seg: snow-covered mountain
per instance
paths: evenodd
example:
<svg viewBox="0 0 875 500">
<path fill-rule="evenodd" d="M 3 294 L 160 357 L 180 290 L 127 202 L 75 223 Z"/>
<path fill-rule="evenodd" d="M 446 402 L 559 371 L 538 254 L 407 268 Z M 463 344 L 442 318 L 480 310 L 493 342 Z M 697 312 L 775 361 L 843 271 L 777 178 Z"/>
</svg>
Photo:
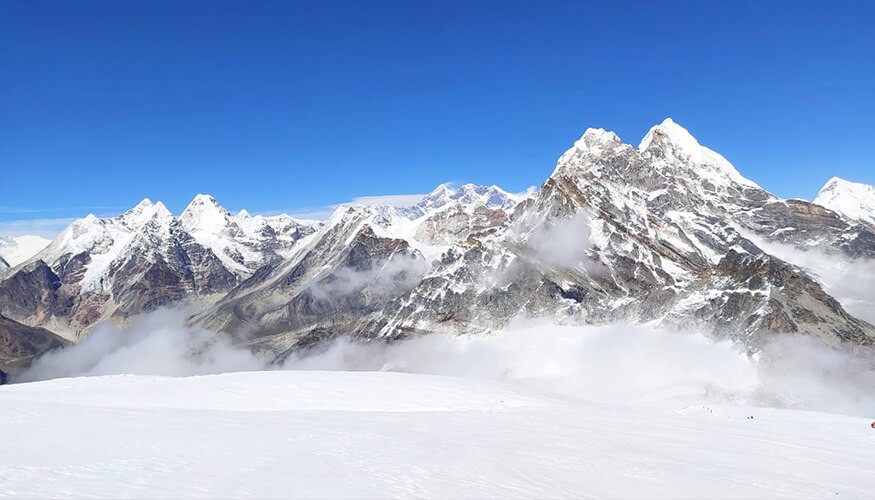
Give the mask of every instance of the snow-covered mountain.
<svg viewBox="0 0 875 500">
<path fill-rule="evenodd" d="M 4 260 L 10 266 L 15 266 L 27 260 L 50 244 L 51 240 L 35 235 L 20 235 L 22 236 L 0 237 L 0 259 Z"/>
<path fill-rule="evenodd" d="M 452 206 L 459 207 L 469 210 L 475 210 L 479 208 L 500 209 L 508 210 L 512 208 L 523 199 L 524 195 L 511 194 L 494 185 L 490 186 L 481 186 L 473 184 L 465 184 L 455 190 L 448 184 L 442 184 L 428 194 L 418 203 L 409 207 L 404 207 L 400 210 L 407 218 L 415 219 L 444 210 Z"/>
<path fill-rule="evenodd" d="M 813 258 L 847 263 L 857 276 L 875 260 L 874 228 L 821 205 L 775 197 L 739 173 L 724 157 L 702 145 L 683 127 L 668 119 L 650 129 L 637 147 L 624 143 L 615 133 L 591 128 L 564 153 L 539 191 L 515 196 L 494 186 L 440 186 L 413 206 L 340 206 L 325 223 L 299 221 L 287 216 L 263 217 L 229 213 L 208 195 L 198 195 L 178 218 L 147 200 L 116 219 L 87 218 L 76 222 L 36 257 L 10 271 L 0 285 L 0 312 L 25 325 L 45 327 L 56 332 L 82 332 L 102 318 L 123 319 L 160 306 L 195 298 L 203 303 L 189 322 L 242 337 L 255 348 L 283 356 L 328 337 L 347 335 L 388 340 L 436 332 L 476 333 L 498 330 L 522 315 L 564 324 L 645 323 L 738 339 L 756 351 L 764 334 L 798 332 L 816 335 L 834 343 L 873 344 L 875 327 L 846 311 L 869 287 L 842 288 L 843 274 L 819 272 L 809 264 Z"/>
<path fill-rule="evenodd" d="M 232 216 L 210 196 L 198 195 L 178 219 L 161 203 L 146 199 L 118 217 L 103 219 L 90 215 L 73 223 L 45 248 L 26 261 L 6 272 L 6 278 L 0 285 L 0 311 L 25 325 L 46 327 L 70 339 L 75 339 L 99 321 L 110 318 L 119 321 L 155 308 L 191 300 L 207 303 L 219 297 L 250 276 L 259 268 L 287 253 L 297 240 L 314 231 L 319 223 L 296 220 L 287 216 L 269 217 L 251 216 L 245 212 Z"/>
<path fill-rule="evenodd" d="M 272 260 L 285 256 L 299 239 L 310 233 L 318 226 L 318 222 L 298 220 L 286 215 L 267 217 L 258 215 L 253 217 L 245 210 L 233 215 L 220 205 L 212 196 L 198 194 L 182 213 L 179 218 L 182 227 L 199 243 L 213 252 L 228 270 L 241 277 L 248 277 L 256 270 Z"/>
<path fill-rule="evenodd" d="M 859 221 L 875 227 L 875 186 L 848 181 L 833 176 L 819 192 L 813 203 L 817 204 L 830 209 L 851 220 Z"/>
<path fill-rule="evenodd" d="M 846 312 L 803 267 L 762 249 L 767 244 L 795 251 L 819 252 L 838 260 L 875 258 L 875 234 L 810 202 L 776 198 L 743 176 L 722 156 L 704 147 L 670 119 L 652 128 L 637 148 L 624 143 L 613 133 L 591 128 L 561 158 L 540 191 L 512 206 L 438 210 L 415 218 L 400 218 L 390 209 L 352 207 L 338 213 L 282 264 L 265 273 L 262 279 L 241 285 L 194 320 L 206 326 L 230 332 L 255 324 L 264 335 L 254 342 L 277 351 L 297 349 L 327 336 L 348 334 L 389 339 L 433 332 L 475 333 L 498 330 L 522 314 L 570 324 L 653 323 L 674 328 L 703 330 L 741 340 L 755 350 L 762 335 L 774 332 L 808 332 L 836 342 L 873 343 L 875 328 Z M 407 278 L 387 296 L 370 290 L 387 269 Z M 440 208 L 453 195 L 441 186 L 419 205 Z M 356 284 L 331 294 L 314 292 L 314 284 L 339 281 Z"/>
</svg>

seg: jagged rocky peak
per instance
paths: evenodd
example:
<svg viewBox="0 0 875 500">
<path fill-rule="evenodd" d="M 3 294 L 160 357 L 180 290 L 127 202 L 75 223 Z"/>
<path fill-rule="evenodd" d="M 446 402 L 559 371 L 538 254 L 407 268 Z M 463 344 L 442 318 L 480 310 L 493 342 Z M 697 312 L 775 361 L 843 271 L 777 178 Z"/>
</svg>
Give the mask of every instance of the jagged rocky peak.
<svg viewBox="0 0 875 500">
<path fill-rule="evenodd" d="M 875 226 L 875 186 L 845 180 L 837 177 L 832 177 L 819 192 L 813 203 L 830 209 L 848 218 Z"/>
</svg>

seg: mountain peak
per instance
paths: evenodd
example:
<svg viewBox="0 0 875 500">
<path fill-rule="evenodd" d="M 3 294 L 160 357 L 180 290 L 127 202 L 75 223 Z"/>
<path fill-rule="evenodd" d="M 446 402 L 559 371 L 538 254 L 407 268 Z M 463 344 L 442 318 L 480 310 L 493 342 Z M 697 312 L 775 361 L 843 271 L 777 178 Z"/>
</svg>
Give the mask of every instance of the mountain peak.
<svg viewBox="0 0 875 500">
<path fill-rule="evenodd" d="M 642 155 L 672 158 L 681 162 L 694 165 L 697 173 L 719 184 L 728 180 L 745 187 L 760 188 L 757 184 L 741 175 L 735 167 L 720 154 L 700 144 L 696 138 L 686 129 L 670 118 L 666 118 L 663 122 L 652 127 L 641 141 L 637 149 Z"/>
<path fill-rule="evenodd" d="M 183 212 L 183 216 L 187 212 L 218 211 L 225 213 L 227 213 L 227 210 L 219 204 L 217 200 L 212 196 L 208 194 L 197 194 L 188 205 Z"/>
<path fill-rule="evenodd" d="M 172 219 L 172 215 L 162 202 L 153 203 L 149 198 L 145 198 L 131 209 L 123 213 L 119 218 L 122 223 L 128 227 L 135 228 L 139 227 L 156 217 L 162 219 Z"/>
<path fill-rule="evenodd" d="M 622 141 L 615 133 L 601 128 L 588 128 L 582 136 L 574 144 L 574 148 L 580 151 L 592 153 L 597 153 L 605 149 L 609 149 L 613 146 L 621 145 Z"/>
<path fill-rule="evenodd" d="M 191 201 L 183 212 L 195 211 L 200 212 L 206 210 L 217 210 L 223 212 L 227 212 L 227 210 L 219 204 L 217 200 L 212 196 L 208 194 L 198 194 Z"/>
<path fill-rule="evenodd" d="M 669 117 L 659 124 L 652 127 L 642 140 L 637 149 L 642 152 L 649 149 L 653 145 L 661 143 L 670 143 L 676 146 L 689 155 L 698 155 L 702 147 L 694 136 L 686 129 L 675 122 Z"/>
<path fill-rule="evenodd" d="M 146 198 L 142 199 L 139 203 L 129 210 L 128 212 L 132 212 L 141 213 L 149 209 L 153 206 L 153 202 L 150 198 L 146 197 Z"/>
<path fill-rule="evenodd" d="M 449 195 L 455 192 L 451 187 L 451 183 L 442 183 L 430 192 L 426 197 L 437 197 L 445 195 Z"/>
<path fill-rule="evenodd" d="M 822 193 L 839 189 L 854 189 L 855 186 L 868 187 L 872 187 L 865 184 L 857 183 L 840 178 L 834 176 L 828 180 L 824 186 L 820 190 L 818 196 Z"/>
<path fill-rule="evenodd" d="M 448 182 L 440 185 L 420 201 L 416 206 L 424 212 L 439 209 L 453 202 L 458 202 L 464 205 L 481 205 L 491 208 L 501 208 L 505 209 L 512 208 L 519 201 L 519 197 L 511 194 L 494 185 L 487 186 L 467 183 L 456 189 L 452 189 Z"/>
<path fill-rule="evenodd" d="M 217 201 L 212 195 L 208 194 L 196 194 L 191 203 L 189 204 L 209 204 L 218 205 Z"/>
<path fill-rule="evenodd" d="M 172 216 L 172 214 L 166 206 L 160 201 L 154 203 L 153 207 L 156 215 L 158 215 L 162 217 L 167 216 Z"/>
<path fill-rule="evenodd" d="M 832 177 L 819 192 L 813 203 L 826 207 L 846 217 L 875 225 L 875 186 L 850 181 L 837 177 Z"/>
<path fill-rule="evenodd" d="M 197 194 L 181 214 L 179 219 L 183 226 L 187 230 L 198 230 L 215 231 L 225 227 L 228 223 L 230 216 L 230 212 L 220 205 L 214 197 L 208 194 Z"/>
<path fill-rule="evenodd" d="M 452 196 L 457 192 L 451 188 L 449 183 L 444 183 L 439 185 L 422 199 L 417 205 L 424 208 L 437 208 L 444 205 L 450 201 Z"/>
</svg>

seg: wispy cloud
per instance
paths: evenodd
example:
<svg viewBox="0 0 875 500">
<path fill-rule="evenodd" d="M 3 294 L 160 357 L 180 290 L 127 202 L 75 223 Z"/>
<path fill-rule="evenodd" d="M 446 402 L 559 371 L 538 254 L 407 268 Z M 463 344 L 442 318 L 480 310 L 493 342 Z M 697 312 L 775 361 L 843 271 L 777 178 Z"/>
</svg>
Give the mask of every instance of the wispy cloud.
<svg viewBox="0 0 875 500">
<path fill-rule="evenodd" d="M 20 220 L 0 221 L 0 236 L 5 236 L 9 237 L 27 235 L 35 235 L 50 239 L 54 238 L 67 226 L 78 218 L 47 218 L 45 219 L 34 219 Z"/>
<path fill-rule="evenodd" d="M 47 208 L 14 207 L 6 206 L 0 206 L 0 214 L 48 214 L 60 212 L 81 211 L 122 212 L 125 208 L 114 206 L 82 206 Z"/>
<path fill-rule="evenodd" d="M 401 194 L 399 195 L 385 195 L 363 196 L 355 198 L 349 203 L 361 205 L 387 205 L 399 207 L 404 207 L 414 205 L 423 199 L 427 195 L 423 194 Z"/>
</svg>

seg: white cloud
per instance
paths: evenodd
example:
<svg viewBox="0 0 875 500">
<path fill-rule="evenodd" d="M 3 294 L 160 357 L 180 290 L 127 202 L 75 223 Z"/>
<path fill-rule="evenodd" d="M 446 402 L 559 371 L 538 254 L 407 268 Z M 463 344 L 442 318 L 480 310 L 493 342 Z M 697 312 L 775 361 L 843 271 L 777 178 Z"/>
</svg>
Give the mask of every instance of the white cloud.
<svg viewBox="0 0 875 500">
<path fill-rule="evenodd" d="M 15 266 L 31 258 L 51 243 L 50 239 L 39 236 L 31 235 L 21 235 L 23 236 L 6 237 L 0 236 L 0 255 L 10 266 Z"/>
<path fill-rule="evenodd" d="M 398 207 L 404 207 L 414 205 L 423 199 L 427 194 L 399 194 L 397 195 L 385 195 L 363 196 L 354 198 L 350 203 L 352 204 L 365 205 L 386 205 Z"/>
<path fill-rule="evenodd" d="M 105 212 L 116 212 L 124 209 L 124 207 L 99 205 L 91 206 L 79 206 L 67 207 L 45 208 L 28 208 L 4 206 L 0 206 L 0 214 L 47 214 L 70 211 Z"/>
<path fill-rule="evenodd" d="M 875 378 L 872 350 L 831 346 L 813 336 L 772 335 L 757 355 L 748 356 L 743 347 L 728 340 L 716 341 L 698 333 L 683 334 L 639 325 L 591 326 L 561 326 L 539 321 L 519 321 L 494 334 L 470 335 L 432 334 L 391 343 L 357 342 L 345 336 L 289 358 L 279 367 L 272 360 L 233 343 L 230 337 L 185 325 L 186 313 L 179 311 L 158 311 L 137 319 L 121 332 L 108 323 L 99 326 L 90 336 L 75 346 L 46 354 L 17 379 L 21 381 L 71 376 L 128 373 L 179 376 L 266 369 L 391 371 L 507 381 L 593 401 L 689 404 L 699 402 L 797 408 L 865 416 L 875 411 L 875 396 L 871 391 Z"/>
<path fill-rule="evenodd" d="M 340 269 L 332 275 L 330 280 L 324 280 L 310 285 L 309 289 L 315 298 L 321 300 L 358 293 L 362 293 L 366 290 L 367 294 L 382 298 L 407 292 L 420 281 L 427 270 L 427 265 L 423 259 L 403 254 L 393 254 L 389 259 L 369 269 L 357 270 L 350 267 L 345 267 Z"/>
<path fill-rule="evenodd" d="M 812 277 L 851 314 L 875 325 L 875 298 L 872 293 L 872 284 L 875 280 L 875 260 L 866 258 L 850 259 L 843 255 L 815 249 L 800 250 L 792 245 L 769 241 L 743 229 L 736 228 L 740 234 L 769 254 L 801 268 Z"/>
<path fill-rule="evenodd" d="M 328 206 L 310 207 L 274 210 L 260 211 L 252 212 L 252 215 L 259 215 L 267 217 L 279 215 L 288 215 L 300 220 L 306 220 L 323 221 L 329 218 L 336 208 L 335 204 Z"/>
<path fill-rule="evenodd" d="M 28 235 L 33 235 L 51 239 L 55 237 L 65 228 L 78 218 L 55 218 L 51 219 L 36 219 L 18 220 L 0 221 L 0 236 L 9 237 Z"/>
<path fill-rule="evenodd" d="M 50 351 L 35 361 L 31 367 L 21 375 L 20 381 L 48 379 L 72 375 L 85 376 L 116 374 L 150 374 L 170 376 L 200 375 L 236 371 L 251 371 L 265 368 L 269 360 L 233 344 L 231 338 L 201 329 L 183 326 L 188 310 L 182 309 L 158 310 L 135 319 L 125 329 L 120 330 L 110 322 L 100 323 L 85 340 L 68 348 Z"/>
</svg>

